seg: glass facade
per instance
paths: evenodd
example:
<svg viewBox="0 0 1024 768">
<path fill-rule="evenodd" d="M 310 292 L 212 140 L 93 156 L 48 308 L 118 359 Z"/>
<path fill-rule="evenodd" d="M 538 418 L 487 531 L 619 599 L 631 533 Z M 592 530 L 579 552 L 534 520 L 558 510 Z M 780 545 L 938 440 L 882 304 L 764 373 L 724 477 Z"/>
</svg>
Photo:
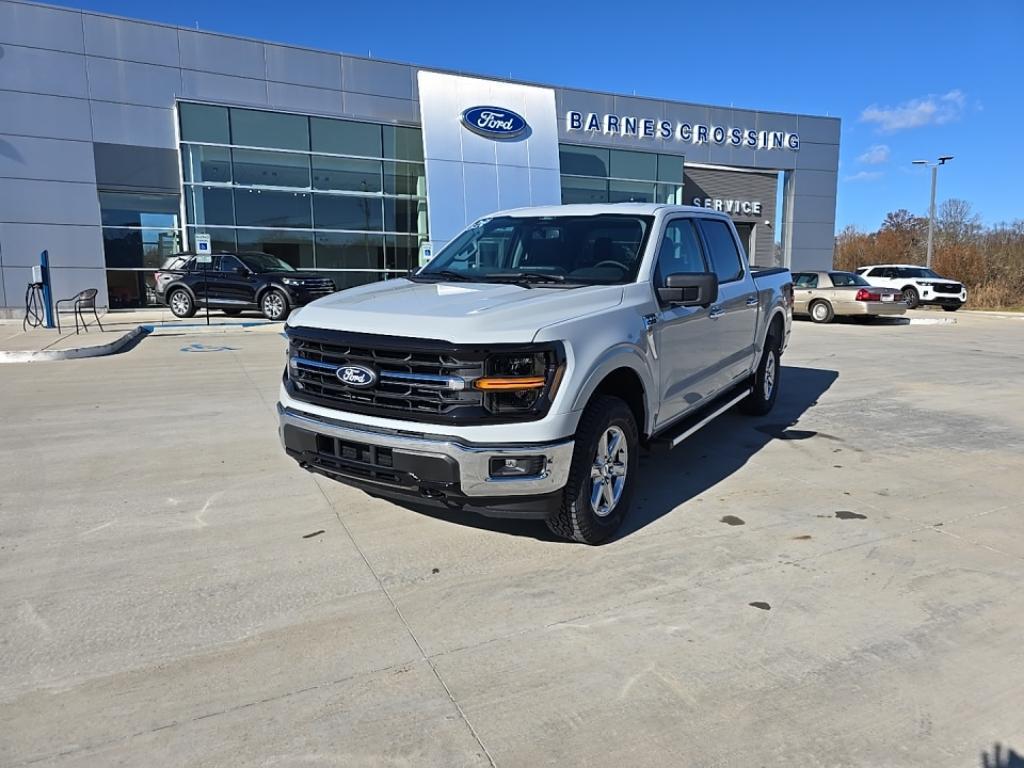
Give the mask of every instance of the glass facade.
<svg viewBox="0 0 1024 768">
<path fill-rule="evenodd" d="M 178 196 L 169 194 L 149 194 L 101 191 L 99 195 L 108 292 L 111 308 L 150 306 L 157 303 L 154 288 L 154 272 L 167 256 L 181 250 L 181 243 Z"/>
<path fill-rule="evenodd" d="M 425 170 L 420 129 L 220 106 L 179 103 L 181 145 L 187 232 L 190 243 L 197 232 L 211 235 L 214 249 L 262 251 L 278 256 L 298 268 L 326 272 L 341 289 L 401 274 L 418 265 L 420 246 L 428 239 Z"/>
<path fill-rule="evenodd" d="M 562 203 L 596 203 L 633 202 L 683 204 L 684 160 L 683 156 L 560 144 L 559 149 L 561 175 Z"/>
</svg>

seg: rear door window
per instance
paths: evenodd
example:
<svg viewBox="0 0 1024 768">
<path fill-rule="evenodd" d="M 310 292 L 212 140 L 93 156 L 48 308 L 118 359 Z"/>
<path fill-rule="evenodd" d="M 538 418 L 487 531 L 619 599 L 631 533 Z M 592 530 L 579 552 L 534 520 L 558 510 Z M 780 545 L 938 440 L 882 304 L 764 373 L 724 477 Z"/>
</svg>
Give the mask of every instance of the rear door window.
<svg viewBox="0 0 1024 768">
<path fill-rule="evenodd" d="M 869 285 L 865 279 L 860 276 L 851 273 L 833 272 L 830 276 L 833 286 L 838 287 L 861 286 L 865 286 Z"/>
<path fill-rule="evenodd" d="M 711 261 L 720 284 L 734 281 L 743 276 L 742 262 L 736 242 L 729 227 L 725 222 L 714 219 L 701 219 L 699 225 L 710 252 Z"/>
<path fill-rule="evenodd" d="M 794 287 L 807 289 L 810 288 L 816 288 L 818 284 L 818 275 L 813 273 L 797 273 L 794 277 Z"/>
<path fill-rule="evenodd" d="M 185 266 L 184 269 L 190 272 L 217 271 L 220 257 L 217 255 L 213 255 L 210 262 L 204 263 L 198 261 L 198 257 L 194 257 L 189 260 Z"/>
</svg>

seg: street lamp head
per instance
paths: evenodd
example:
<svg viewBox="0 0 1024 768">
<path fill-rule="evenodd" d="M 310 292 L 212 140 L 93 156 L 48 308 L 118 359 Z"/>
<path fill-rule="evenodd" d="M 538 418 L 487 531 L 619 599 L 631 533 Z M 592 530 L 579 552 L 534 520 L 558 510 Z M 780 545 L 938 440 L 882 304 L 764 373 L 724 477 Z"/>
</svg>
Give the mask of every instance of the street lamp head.
<svg viewBox="0 0 1024 768">
<path fill-rule="evenodd" d="M 927 165 L 927 161 L 925 160 L 913 160 L 911 164 Z"/>
<path fill-rule="evenodd" d="M 939 164 L 943 164 L 948 161 L 953 159 L 953 156 L 940 156 L 939 159 Z"/>
</svg>

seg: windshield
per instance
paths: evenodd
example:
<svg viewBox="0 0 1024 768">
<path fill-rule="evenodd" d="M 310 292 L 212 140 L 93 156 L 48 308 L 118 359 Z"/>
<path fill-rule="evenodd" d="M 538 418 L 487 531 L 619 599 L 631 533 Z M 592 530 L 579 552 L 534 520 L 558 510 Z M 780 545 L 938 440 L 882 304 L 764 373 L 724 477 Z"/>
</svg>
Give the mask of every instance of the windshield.
<svg viewBox="0 0 1024 768">
<path fill-rule="evenodd" d="M 901 277 L 908 278 L 937 278 L 938 276 L 932 269 L 912 267 L 914 268 L 901 268 L 899 271 Z"/>
<path fill-rule="evenodd" d="M 250 253 L 248 254 L 238 254 L 238 258 L 251 270 L 257 273 L 275 271 L 296 271 L 291 265 L 279 258 L 268 254 L 258 253 Z"/>
<path fill-rule="evenodd" d="M 837 287 L 856 286 L 869 286 L 870 284 L 866 279 L 856 274 L 844 272 L 832 272 L 830 276 L 833 286 Z"/>
<path fill-rule="evenodd" d="M 481 219 L 441 250 L 433 260 L 413 277 L 488 282 L 534 282 L 540 284 L 621 284 L 634 280 L 640 265 L 643 247 L 654 217 L 629 215 L 605 214 L 593 216 L 518 217 L 498 217 Z"/>
</svg>

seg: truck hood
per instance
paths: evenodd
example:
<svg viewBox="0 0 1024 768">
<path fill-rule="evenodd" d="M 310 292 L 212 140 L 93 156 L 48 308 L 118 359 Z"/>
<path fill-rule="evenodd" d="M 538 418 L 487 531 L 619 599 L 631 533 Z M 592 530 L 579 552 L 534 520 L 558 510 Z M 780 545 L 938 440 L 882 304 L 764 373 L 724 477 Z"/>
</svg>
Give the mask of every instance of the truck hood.
<svg viewBox="0 0 1024 768">
<path fill-rule="evenodd" d="M 318 300 L 293 312 L 287 325 L 395 336 L 441 339 L 454 343 L 522 343 L 532 341 L 538 331 L 549 325 L 614 307 L 622 302 L 623 286 L 590 286 L 575 288 L 522 287 L 517 285 L 486 283 L 416 283 L 402 278 L 349 289 Z"/>
</svg>

